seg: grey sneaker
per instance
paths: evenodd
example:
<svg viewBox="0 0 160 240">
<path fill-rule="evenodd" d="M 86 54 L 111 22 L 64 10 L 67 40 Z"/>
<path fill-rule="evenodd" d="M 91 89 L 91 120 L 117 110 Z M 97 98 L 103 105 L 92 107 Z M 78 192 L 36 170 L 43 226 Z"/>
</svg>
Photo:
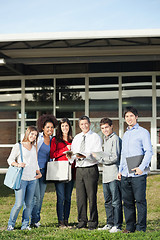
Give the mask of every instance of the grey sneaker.
<svg viewBox="0 0 160 240">
<path fill-rule="evenodd" d="M 102 228 L 98 228 L 98 230 L 109 230 L 113 227 L 112 226 L 108 224 L 106 225 Z"/>
<path fill-rule="evenodd" d="M 7 231 L 13 231 L 14 229 L 15 228 L 11 226 L 13 225 L 10 225 L 7 227 Z"/>
</svg>

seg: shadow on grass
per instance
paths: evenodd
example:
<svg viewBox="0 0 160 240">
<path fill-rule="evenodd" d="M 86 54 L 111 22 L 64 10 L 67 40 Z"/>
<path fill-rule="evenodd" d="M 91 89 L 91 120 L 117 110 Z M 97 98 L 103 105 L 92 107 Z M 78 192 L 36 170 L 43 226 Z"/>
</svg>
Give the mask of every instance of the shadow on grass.
<svg viewBox="0 0 160 240">
<path fill-rule="evenodd" d="M 4 180 L 5 174 L 0 174 L 0 197 L 7 197 L 14 194 L 14 190 L 11 189 L 5 186 L 3 182 L 4 182 Z"/>
</svg>

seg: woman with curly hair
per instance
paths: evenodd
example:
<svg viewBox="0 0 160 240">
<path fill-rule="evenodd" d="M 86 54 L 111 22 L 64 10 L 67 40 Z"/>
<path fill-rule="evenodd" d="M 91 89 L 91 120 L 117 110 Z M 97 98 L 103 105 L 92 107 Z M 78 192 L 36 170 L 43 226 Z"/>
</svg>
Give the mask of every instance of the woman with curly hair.
<svg viewBox="0 0 160 240">
<path fill-rule="evenodd" d="M 54 129 L 57 125 L 57 120 L 53 115 L 45 114 L 41 116 L 40 116 L 37 121 L 37 126 L 39 133 L 38 142 L 37 147 L 38 145 L 38 162 L 42 176 L 42 178 L 37 181 L 37 183 L 34 195 L 33 208 L 31 216 L 31 226 L 34 227 L 38 228 L 40 225 L 40 214 L 43 200 L 46 188 L 46 176 L 47 162 L 49 161 L 50 157 L 50 144 L 54 130 Z"/>
<path fill-rule="evenodd" d="M 63 228 L 68 227 L 68 221 L 70 212 L 71 200 L 71 196 L 73 188 L 75 177 L 75 163 L 73 162 L 71 168 L 72 166 L 72 177 L 71 181 L 56 181 L 55 184 L 56 191 L 57 197 L 57 212 L 59 227 Z M 72 130 L 71 125 L 68 119 L 67 118 L 63 118 L 59 123 L 56 133 L 56 137 L 53 138 L 51 142 L 50 158 L 52 159 L 55 158 L 55 161 L 68 161 L 68 159 L 66 156 L 65 151 L 67 151 L 71 149 L 72 137 Z"/>
</svg>

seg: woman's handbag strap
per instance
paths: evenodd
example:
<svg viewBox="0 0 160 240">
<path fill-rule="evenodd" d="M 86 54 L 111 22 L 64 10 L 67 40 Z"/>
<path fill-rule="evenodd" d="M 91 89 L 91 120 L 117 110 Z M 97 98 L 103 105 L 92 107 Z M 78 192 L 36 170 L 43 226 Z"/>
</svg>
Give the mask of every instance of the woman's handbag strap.
<svg viewBox="0 0 160 240">
<path fill-rule="evenodd" d="M 23 156 L 22 151 L 22 147 L 21 143 L 19 143 L 20 151 L 21 158 L 21 162 L 23 162 Z"/>
</svg>

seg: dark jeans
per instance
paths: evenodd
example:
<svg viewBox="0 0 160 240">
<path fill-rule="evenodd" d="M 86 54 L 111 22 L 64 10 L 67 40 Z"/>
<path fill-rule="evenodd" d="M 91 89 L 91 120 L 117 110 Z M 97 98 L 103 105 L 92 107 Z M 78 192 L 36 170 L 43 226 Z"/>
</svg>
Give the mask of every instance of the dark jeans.
<svg viewBox="0 0 160 240">
<path fill-rule="evenodd" d="M 90 228 L 96 228 L 98 224 L 98 220 L 97 201 L 97 190 L 99 174 L 97 165 L 93 165 L 95 166 L 81 168 L 77 168 L 76 173 L 76 192 L 77 200 L 78 216 L 79 226 L 86 226 L 88 222 L 88 226 Z M 88 221 L 87 214 L 87 200 L 89 200 L 90 219 Z"/>
<path fill-rule="evenodd" d="M 126 223 L 126 229 L 132 232 L 136 231 L 134 230 L 141 231 L 146 231 L 146 225 L 147 211 L 146 192 L 146 180 L 147 176 L 145 175 L 141 175 L 143 176 L 133 177 L 123 177 L 123 175 L 121 181 L 122 193 L 122 197 L 124 204 L 124 211 Z M 135 204 L 137 207 L 137 225 L 136 222 L 136 209 Z"/>
<path fill-rule="evenodd" d="M 70 212 L 71 202 L 71 197 L 74 184 L 74 180 L 72 180 L 68 182 L 56 182 L 55 185 L 57 197 L 57 211 L 58 221 L 62 221 L 66 220 L 68 221 L 69 216 Z"/>
<path fill-rule="evenodd" d="M 103 183 L 103 190 L 105 202 L 105 207 L 107 219 L 107 224 L 112 225 L 110 226 L 115 226 L 120 229 L 121 229 L 122 224 L 123 220 L 122 206 L 121 191 L 121 185 L 120 181 L 116 180 L 113 181 L 108 183 Z"/>
</svg>

